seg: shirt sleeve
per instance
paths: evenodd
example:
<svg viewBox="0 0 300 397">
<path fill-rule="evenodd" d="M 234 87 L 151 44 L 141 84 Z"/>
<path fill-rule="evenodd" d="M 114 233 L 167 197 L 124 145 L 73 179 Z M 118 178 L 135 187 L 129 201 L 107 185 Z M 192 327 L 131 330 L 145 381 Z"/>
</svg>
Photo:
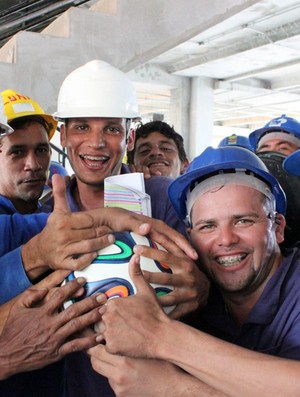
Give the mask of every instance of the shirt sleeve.
<svg viewBox="0 0 300 397">
<path fill-rule="evenodd" d="M 44 213 L 25 215 L 19 214 L 17 213 L 12 215 L 0 215 L 0 257 L 27 242 L 34 236 L 40 232 L 46 225 L 49 214 Z"/>
<path fill-rule="evenodd" d="M 2 304 L 19 294 L 32 285 L 25 272 L 22 261 L 21 252 L 22 245 L 24 244 L 41 231 L 46 225 L 49 214 L 42 213 L 44 214 L 37 214 L 23 215 L 19 214 L 9 215 L 0 215 L 0 269 L 1 273 L 0 282 L 0 304 Z"/>
<path fill-rule="evenodd" d="M 0 282 L 0 304 L 2 304 L 13 298 L 21 293 L 32 285 L 30 281 L 27 276 L 23 266 L 21 255 L 21 246 L 17 248 L 0 257 L 0 269 L 1 273 Z"/>
</svg>

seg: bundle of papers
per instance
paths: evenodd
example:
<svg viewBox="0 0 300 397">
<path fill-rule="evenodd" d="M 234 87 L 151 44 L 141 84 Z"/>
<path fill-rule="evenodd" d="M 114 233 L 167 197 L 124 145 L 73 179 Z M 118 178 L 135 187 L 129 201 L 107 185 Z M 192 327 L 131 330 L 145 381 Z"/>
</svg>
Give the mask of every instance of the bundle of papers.
<svg viewBox="0 0 300 397">
<path fill-rule="evenodd" d="M 104 207 L 117 207 L 126 209 L 139 214 L 146 215 L 151 217 L 151 198 L 145 191 L 144 177 L 143 173 L 131 173 L 127 174 L 121 174 L 105 178 L 104 183 Z"/>
</svg>

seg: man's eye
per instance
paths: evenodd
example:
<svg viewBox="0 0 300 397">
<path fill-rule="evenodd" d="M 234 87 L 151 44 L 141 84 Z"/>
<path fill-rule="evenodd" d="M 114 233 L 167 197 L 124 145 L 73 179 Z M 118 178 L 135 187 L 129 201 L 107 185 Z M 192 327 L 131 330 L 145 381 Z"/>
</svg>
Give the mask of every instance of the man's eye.
<svg viewBox="0 0 300 397">
<path fill-rule="evenodd" d="M 13 156 L 19 156 L 23 154 L 25 152 L 22 150 L 16 150 L 11 153 Z"/>
<path fill-rule="evenodd" d="M 170 147 L 161 147 L 161 150 L 167 152 L 174 152 L 175 151 L 174 148 Z"/>
<path fill-rule="evenodd" d="M 192 229 L 196 232 L 209 232 L 213 230 L 214 230 L 215 226 L 214 224 L 206 224 L 202 225 L 199 225 Z"/>
<path fill-rule="evenodd" d="M 150 149 L 144 149 L 137 152 L 139 153 L 137 154 L 142 155 L 147 155 L 150 151 Z"/>
<path fill-rule="evenodd" d="M 250 219 L 242 218 L 244 219 L 239 219 L 237 222 L 237 224 L 244 225 L 250 225 L 254 223 L 255 222 L 251 219 Z"/>
<path fill-rule="evenodd" d="M 75 129 L 81 131 L 86 131 L 88 128 L 88 126 L 84 124 L 83 125 L 79 125 L 75 126 Z"/>
<path fill-rule="evenodd" d="M 119 128 L 117 127 L 107 127 L 105 130 L 106 133 L 113 134 L 119 134 L 121 132 Z"/>
<path fill-rule="evenodd" d="M 284 152 L 290 150 L 290 148 L 285 146 L 280 146 L 282 147 L 279 147 L 278 151 L 280 152 Z"/>
<path fill-rule="evenodd" d="M 42 153 L 49 153 L 49 148 L 45 148 L 47 147 L 38 149 L 39 152 Z"/>
</svg>

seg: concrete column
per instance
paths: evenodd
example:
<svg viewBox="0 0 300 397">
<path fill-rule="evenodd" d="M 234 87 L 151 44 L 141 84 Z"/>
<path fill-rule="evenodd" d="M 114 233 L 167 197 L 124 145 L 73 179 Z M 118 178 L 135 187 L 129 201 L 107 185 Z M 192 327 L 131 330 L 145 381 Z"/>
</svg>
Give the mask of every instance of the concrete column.
<svg viewBox="0 0 300 397">
<path fill-rule="evenodd" d="M 182 135 L 184 139 L 184 144 L 187 154 L 189 149 L 189 133 L 190 129 L 189 125 L 190 119 L 190 96 L 191 98 L 190 81 L 191 79 L 187 77 L 182 77 L 179 79 L 178 77 L 177 87 L 172 89 L 171 88 L 170 105 L 170 124 L 173 124 L 176 131 Z"/>
<path fill-rule="evenodd" d="M 212 145 L 213 135 L 213 108 L 214 104 L 213 97 L 213 79 L 202 77 L 193 77 L 191 83 L 190 119 L 190 128 L 189 151 L 191 159 L 198 155 L 208 146 Z"/>
</svg>

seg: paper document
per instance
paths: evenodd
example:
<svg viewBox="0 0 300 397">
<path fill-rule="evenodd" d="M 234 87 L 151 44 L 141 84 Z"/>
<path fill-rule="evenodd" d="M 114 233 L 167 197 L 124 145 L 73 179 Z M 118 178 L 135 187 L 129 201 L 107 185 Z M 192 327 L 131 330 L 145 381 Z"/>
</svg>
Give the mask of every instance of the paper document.
<svg viewBox="0 0 300 397">
<path fill-rule="evenodd" d="M 151 217 L 151 198 L 145 191 L 144 177 L 143 173 L 131 173 L 118 175 L 105 178 L 104 183 L 104 207 L 117 207 L 126 209 L 136 213 L 146 215 Z"/>
</svg>

